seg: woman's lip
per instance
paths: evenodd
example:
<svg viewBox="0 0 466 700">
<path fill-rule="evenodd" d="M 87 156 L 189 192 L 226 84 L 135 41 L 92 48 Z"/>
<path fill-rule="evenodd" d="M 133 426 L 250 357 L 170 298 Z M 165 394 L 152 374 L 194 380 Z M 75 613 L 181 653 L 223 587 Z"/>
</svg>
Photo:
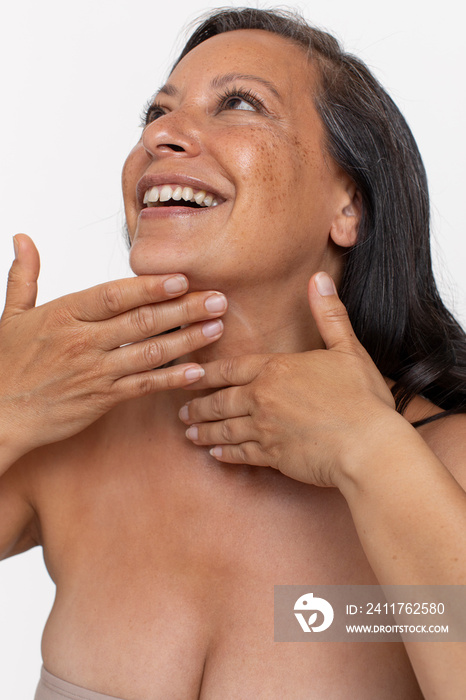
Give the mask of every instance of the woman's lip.
<svg viewBox="0 0 466 700">
<path fill-rule="evenodd" d="M 174 217 L 187 217 L 218 209 L 222 205 L 220 204 L 214 207 L 203 207 L 197 208 L 185 206 L 167 206 L 145 207 L 141 209 L 139 216 L 140 219 L 156 219 Z"/>
<path fill-rule="evenodd" d="M 203 190 L 213 194 L 220 204 L 226 200 L 226 197 L 222 196 L 216 188 L 210 184 L 203 181 L 197 178 L 179 173 L 154 173 L 144 175 L 137 184 L 136 189 L 137 200 L 140 206 L 143 207 L 143 199 L 146 191 L 154 186 L 159 186 L 167 184 L 186 186 L 190 187 L 195 190 L 199 191 Z"/>
</svg>

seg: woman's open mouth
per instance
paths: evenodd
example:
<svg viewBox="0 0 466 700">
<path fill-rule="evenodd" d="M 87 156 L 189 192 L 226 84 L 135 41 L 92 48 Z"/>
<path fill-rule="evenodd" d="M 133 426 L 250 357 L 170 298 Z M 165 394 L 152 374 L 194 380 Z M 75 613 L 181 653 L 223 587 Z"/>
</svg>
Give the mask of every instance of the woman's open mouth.
<svg viewBox="0 0 466 700">
<path fill-rule="evenodd" d="M 179 207 L 196 209 L 214 207 L 220 203 L 215 195 L 204 190 L 195 190 L 189 186 L 173 185 L 165 184 L 158 186 L 153 186 L 145 192 L 143 200 L 143 208 L 166 207 Z"/>
</svg>

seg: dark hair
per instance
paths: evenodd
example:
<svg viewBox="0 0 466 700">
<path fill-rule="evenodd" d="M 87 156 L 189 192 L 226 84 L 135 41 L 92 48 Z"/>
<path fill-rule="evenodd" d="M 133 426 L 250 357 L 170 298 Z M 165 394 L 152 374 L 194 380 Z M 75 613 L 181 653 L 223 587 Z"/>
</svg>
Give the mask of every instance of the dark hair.
<svg viewBox="0 0 466 700">
<path fill-rule="evenodd" d="M 393 391 L 398 409 L 401 413 L 416 394 L 421 394 L 450 413 L 466 411 L 466 335 L 442 302 L 432 274 L 429 232 L 429 201 L 426 174 L 416 143 L 404 118 L 392 100 L 361 60 L 343 51 L 338 41 L 328 33 L 312 27 L 297 13 L 281 10 L 263 10 L 248 8 L 228 8 L 215 10 L 201 20 L 187 42 L 175 65 L 194 48 L 209 38 L 222 33 L 242 29 L 260 29 L 280 35 L 302 47 L 317 67 L 320 82 L 314 102 L 326 130 L 326 148 L 331 156 L 354 181 L 362 197 L 362 213 L 357 244 L 346 254 L 340 296 L 347 309 L 356 334 L 383 375 L 395 380 Z"/>
</svg>

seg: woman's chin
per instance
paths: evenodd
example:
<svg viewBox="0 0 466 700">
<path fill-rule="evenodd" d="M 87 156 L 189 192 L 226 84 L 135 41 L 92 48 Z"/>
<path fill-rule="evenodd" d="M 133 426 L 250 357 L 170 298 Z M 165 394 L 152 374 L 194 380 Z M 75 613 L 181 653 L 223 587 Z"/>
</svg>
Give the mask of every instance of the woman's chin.
<svg viewBox="0 0 466 700">
<path fill-rule="evenodd" d="M 214 288 L 219 284 L 219 280 L 222 276 L 219 270 L 214 269 L 212 265 L 206 264 L 206 259 L 197 251 L 195 255 L 181 254 L 179 250 L 171 251 L 166 248 L 162 250 L 159 246 L 155 251 L 153 246 L 145 246 L 135 243 L 131 248 L 129 260 L 131 269 L 135 275 L 150 275 L 183 274 L 188 278 L 190 291 L 202 290 Z"/>
<path fill-rule="evenodd" d="M 186 262 L 179 253 L 160 246 L 146 245 L 141 241 L 136 240 L 133 244 L 130 250 L 129 261 L 132 271 L 137 275 L 152 275 L 176 273 L 184 272 L 183 268 Z"/>
</svg>

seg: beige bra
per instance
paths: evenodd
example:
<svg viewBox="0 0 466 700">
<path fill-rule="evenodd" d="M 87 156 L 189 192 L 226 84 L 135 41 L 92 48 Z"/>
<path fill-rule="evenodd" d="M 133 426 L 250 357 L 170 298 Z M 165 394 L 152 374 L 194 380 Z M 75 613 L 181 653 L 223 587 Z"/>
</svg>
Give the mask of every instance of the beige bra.
<svg viewBox="0 0 466 700">
<path fill-rule="evenodd" d="M 80 687 L 65 681 L 49 673 L 46 669 L 42 667 L 40 681 L 36 691 L 34 700 L 124 700 L 124 699 L 100 693 Z"/>
</svg>

